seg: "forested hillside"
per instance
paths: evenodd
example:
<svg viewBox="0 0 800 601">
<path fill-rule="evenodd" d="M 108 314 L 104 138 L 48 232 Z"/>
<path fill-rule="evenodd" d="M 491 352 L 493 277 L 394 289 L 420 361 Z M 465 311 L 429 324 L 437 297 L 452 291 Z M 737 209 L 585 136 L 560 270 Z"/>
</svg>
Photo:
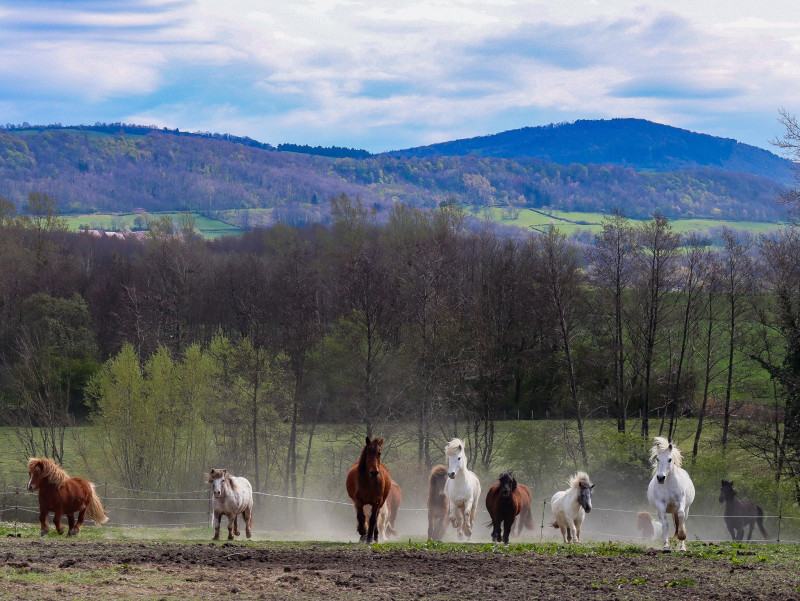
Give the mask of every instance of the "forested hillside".
<svg viewBox="0 0 800 601">
<path fill-rule="evenodd" d="M 704 154 L 693 146 L 668 150 L 681 160 L 672 161 L 672 171 L 644 171 L 608 161 L 610 154 L 557 154 L 557 148 L 580 148 L 580 139 L 562 138 L 551 151 L 553 162 L 539 158 L 497 158 L 475 154 L 460 156 L 366 156 L 351 149 L 318 149 L 281 145 L 301 152 L 287 152 L 251 140 L 211 134 L 196 135 L 123 125 L 86 128 L 7 128 L 0 131 L 0 192 L 21 207 L 30 192 L 44 193 L 56 199 L 61 213 L 104 211 L 126 212 L 138 207 L 150 211 L 198 211 L 213 215 L 216 211 L 240 208 L 284 207 L 283 215 L 297 215 L 297 222 L 319 221 L 328 214 L 327 201 L 342 194 L 359 199 L 385 217 L 395 203 L 431 208 L 448 201 L 474 206 L 525 207 L 600 212 L 618 208 L 632 218 L 647 219 L 657 210 L 672 218 L 704 217 L 724 219 L 781 220 L 785 212 L 775 201 L 784 180 L 774 174 L 777 157 L 761 150 L 745 156 L 734 149 L 743 146 L 708 136 L 708 147 L 731 146 L 734 150 L 724 161 L 710 150 Z M 714 168 L 722 160 L 725 170 Z M 500 142 L 495 153 L 502 155 Z M 480 152 L 492 155 L 485 146 Z M 640 138 L 640 146 L 650 139 Z"/>
<path fill-rule="evenodd" d="M 466 155 L 472 153 L 487 157 L 514 158 L 537 158 L 561 164 L 573 163 L 627 166 L 639 171 L 679 171 L 709 168 L 714 170 L 749 173 L 787 184 L 792 182 L 792 171 L 790 162 L 768 151 L 725 138 L 716 137 L 639 119 L 612 119 L 608 120 L 585 120 L 539 127 L 530 127 L 474 138 L 391 152 L 391 156 L 413 157 Z"/>
</svg>

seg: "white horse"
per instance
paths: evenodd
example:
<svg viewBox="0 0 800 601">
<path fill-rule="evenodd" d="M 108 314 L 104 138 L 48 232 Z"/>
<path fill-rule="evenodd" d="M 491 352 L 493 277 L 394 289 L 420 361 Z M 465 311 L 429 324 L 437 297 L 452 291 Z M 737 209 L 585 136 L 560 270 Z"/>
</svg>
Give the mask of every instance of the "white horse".
<svg viewBox="0 0 800 601">
<path fill-rule="evenodd" d="M 445 450 L 448 477 L 444 486 L 444 492 L 449 504 L 449 518 L 452 525 L 457 530 L 459 539 L 463 536 L 469 538 L 471 535 L 477 510 L 481 487 L 478 477 L 467 468 L 467 459 L 464 449 L 464 444 L 462 440 L 454 438 L 446 445 Z"/>
<path fill-rule="evenodd" d="M 591 512 L 592 506 L 591 497 L 594 486 L 585 472 L 580 471 L 569 478 L 569 488 L 565 490 L 556 492 L 551 498 L 551 510 L 555 520 L 552 525 L 555 528 L 560 528 L 564 543 L 573 542 L 579 543 L 581 526 L 586 513 Z"/>
<path fill-rule="evenodd" d="M 220 521 L 223 514 L 228 517 L 228 540 L 233 540 L 235 535 L 239 535 L 238 516 L 242 515 L 246 530 L 246 537 L 251 539 L 253 519 L 253 501 L 252 486 L 246 478 L 229 475 L 226 469 L 211 469 L 206 482 L 211 485 L 213 492 L 214 536 L 212 540 L 219 540 Z"/>
<path fill-rule="evenodd" d="M 648 499 L 658 512 L 658 517 L 662 527 L 662 535 L 665 551 L 670 551 L 669 534 L 666 513 L 672 513 L 675 526 L 675 535 L 680 541 L 680 551 L 685 551 L 686 525 L 690 508 L 695 496 L 695 490 L 691 479 L 686 471 L 681 467 L 682 459 L 679 449 L 673 445 L 664 437 L 659 436 L 654 438 L 654 445 L 651 450 L 650 459 L 653 466 L 653 476 L 648 487 Z"/>
</svg>

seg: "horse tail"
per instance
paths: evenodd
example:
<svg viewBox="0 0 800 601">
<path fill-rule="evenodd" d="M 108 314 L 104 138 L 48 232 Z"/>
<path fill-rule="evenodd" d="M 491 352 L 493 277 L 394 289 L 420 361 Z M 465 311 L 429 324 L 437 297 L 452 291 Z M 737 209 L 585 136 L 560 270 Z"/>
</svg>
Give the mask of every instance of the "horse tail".
<svg viewBox="0 0 800 601">
<path fill-rule="evenodd" d="M 769 539 L 769 535 L 765 529 L 763 522 L 763 518 L 764 514 L 763 510 L 760 506 L 756 505 L 756 508 L 758 513 L 758 517 L 756 518 L 756 522 L 762 535 L 764 539 Z"/>
<path fill-rule="evenodd" d="M 91 492 L 88 504 L 87 505 L 86 514 L 97 524 L 105 523 L 108 519 L 105 513 L 100 499 L 95 490 L 94 485 L 91 485 Z"/>
</svg>

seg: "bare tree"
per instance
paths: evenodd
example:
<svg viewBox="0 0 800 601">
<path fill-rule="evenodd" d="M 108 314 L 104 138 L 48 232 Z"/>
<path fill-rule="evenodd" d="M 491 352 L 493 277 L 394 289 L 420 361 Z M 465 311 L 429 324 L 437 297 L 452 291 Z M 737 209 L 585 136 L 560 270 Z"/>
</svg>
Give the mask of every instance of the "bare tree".
<svg viewBox="0 0 800 601">
<path fill-rule="evenodd" d="M 736 349 L 740 344 L 743 335 L 738 331 L 746 321 L 745 316 L 750 306 L 746 298 L 752 291 L 753 284 L 752 259 L 748 254 L 753 244 L 751 237 L 746 233 L 739 241 L 732 230 L 724 226 L 722 234 L 725 245 L 724 253 L 722 258 L 723 276 L 721 281 L 728 308 L 727 336 L 728 340 L 728 359 L 722 437 L 721 441 L 723 448 L 727 446 L 731 412 L 730 408 L 736 357 Z"/>
<path fill-rule="evenodd" d="M 651 409 L 652 380 L 655 355 L 661 336 L 661 329 L 675 304 L 669 304 L 668 297 L 673 288 L 678 256 L 680 237 L 674 233 L 667 218 L 657 212 L 652 220 L 643 224 L 638 231 L 639 246 L 637 252 L 638 269 L 636 282 L 638 318 L 637 332 L 642 383 L 642 414 L 641 433 L 644 438 L 649 438 L 649 416 Z"/>
<path fill-rule="evenodd" d="M 600 316 L 603 327 L 603 340 L 607 342 L 606 347 L 611 349 L 612 356 L 614 397 L 613 404 L 617 425 L 617 431 L 622 433 L 626 432 L 627 400 L 625 381 L 626 364 L 624 300 L 631 284 L 633 259 L 636 241 L 633 228 L 621 212 L 615 211 L 612 215 L 604 218 L 601 233 L 595 237 L 595 244 L 590 251 L 590 277 L 597 290 L 597 303 L 592 312 Z"/>
</svg>

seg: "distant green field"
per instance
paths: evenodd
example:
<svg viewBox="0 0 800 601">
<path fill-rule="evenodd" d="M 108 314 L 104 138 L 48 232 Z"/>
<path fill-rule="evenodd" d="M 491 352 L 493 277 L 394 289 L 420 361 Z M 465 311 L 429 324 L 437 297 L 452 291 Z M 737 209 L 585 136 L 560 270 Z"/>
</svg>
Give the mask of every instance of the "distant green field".
<svg viewBox="0 0 800 601">
<path fill-rule="evenodd" d="M 169 213 L 148 213 L 144 215 L 133 213 L 114 214 L 104 213 L 69 215 L 64 216 L 67 222 L 70 231 L 79 231 L 84 228 L 110 231 L 130 231 L 136 229 L 134 220 L 138 217 L 153 219 L 168 216 L 177 224 L 181 213 L 175 212 Z M 205 238 L 214 238 L 225 235 L 241 234 L 241 229 L 224 221 L 211 219 L 198 213 L 192 213 L 195 223 L 196 230 Z"/>
<path fill-rule="evenodd" d="M 505 225 L 513 225 L 533 231 L 544 231 L 552 224 L 560 231 L 565 234 L 570 235 L 577 232 L 588 231 L 594 234 L 601 231 L 603 219 L 608 215 L 600 213 L 553 211 L 541 211 L 529 209 L 522 209 L 511 211 L 501 208 L 491 209 L 491 219 Z M 785 224 L 770 222 L 736 221 L 726 221 L 710 219 L 687 219 L 683 220 L 671 220 L 670 222 L 675 232 L 680 233 L 708 230 L 714 228 L 719 228 L 725 225 L 734 230 L 742 230 L 757 235 L 776 231 Z"/>
<path fill-rule="evenodd" d="M 543 211 L 528 209 L 516 209 L 512 211 L 502 208 L 496 208 L 488 210 L 475 209 L 470 213 L 475 216 L 489 219 L 503 225 L 519 227 L 527 231 L 544 232 L 552 223 L 561 232 L 567 235 L 589 231 L 592 235 L 601 232 L 604 214 L 585 212 Z M 226 235 L 236 235 L 242 233 L 242 229 L 233 224 L 247 223 L 250 227 L 267 226 L 272 223 L 272 209 L 257 208 L 221 211 L 218 219 L 212 219 L 198 213 L 192 213 L 198 233 L 205 238 L 211 239 Z M 130 231 L 136 229 L 134 220 L 142 215 L 135 213 L 112 214 L 108 213 L 65 215 L 70 231 L 78 231 L 85 228 L 112 231 Z M 785 224 L 770 222 L 736 221 L 724 221 L 709 219 L 686 219 L 670 221 L 675 232 L 684 233 L 714 229 L 726 225 L 732 229 L 747 231 L 754 235 L 764 234 L 776 231 Z M 180 212 L 159 213 L 148 213 L 142 217 L 154 218 L 168 216 L 178 223 Z"/>
</svg>

